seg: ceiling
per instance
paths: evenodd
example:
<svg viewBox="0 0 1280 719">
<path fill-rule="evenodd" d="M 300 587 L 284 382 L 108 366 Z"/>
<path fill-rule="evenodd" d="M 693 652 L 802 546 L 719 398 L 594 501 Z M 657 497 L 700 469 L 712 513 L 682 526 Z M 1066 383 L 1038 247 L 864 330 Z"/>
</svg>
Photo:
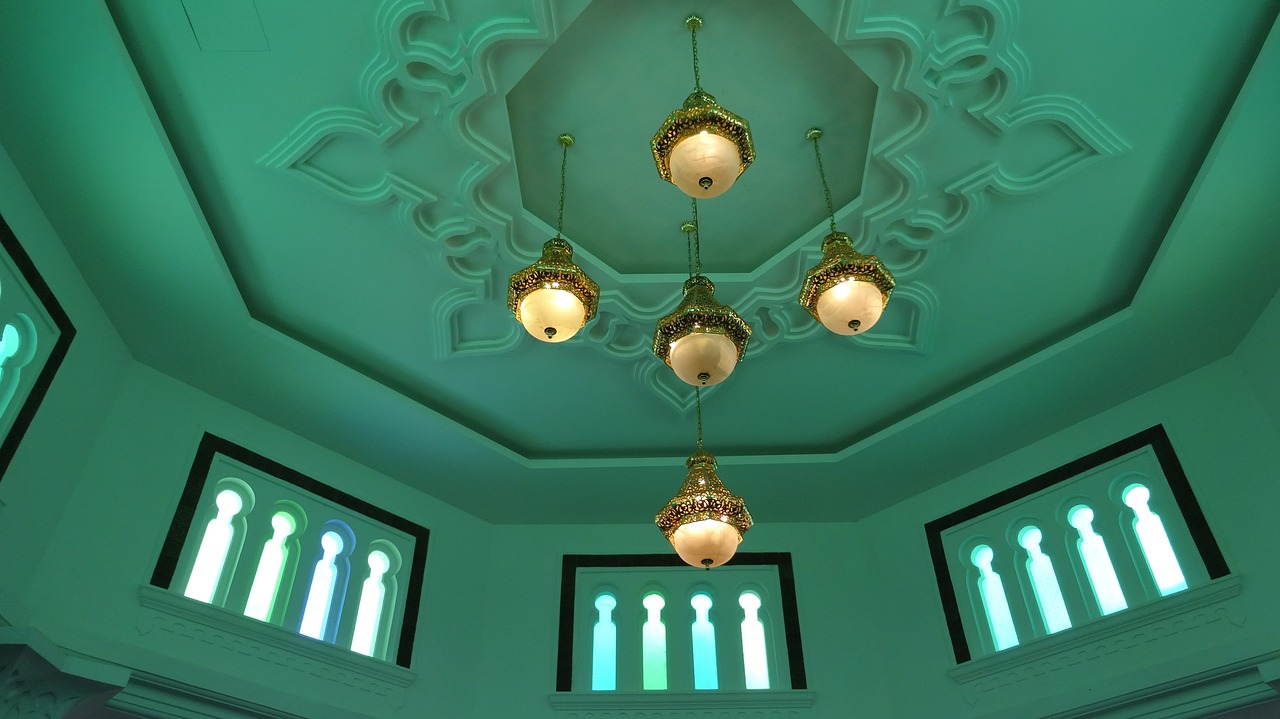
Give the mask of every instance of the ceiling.
<svg viewBox="0 0 1280 719">
<path fill-rule="evenodd" d="M 23 173 L 96 296 L 138 360 L 493 522 L 645 522 L 677 488 L 695 438 L 693 391 L 650 353 L 654 321 L 675 306 L 687 268 L 681 222 L 691 215 L 687 197 L 658 178 L 647 142 L 693 87 L 687 14 L 704 17 L 698 40 L 703 87 L 751 124 L 758 158 L 727 195 L 700 203 L 703 270 L 755 331 L 745 360 L 727 381 L 703 393 L 707 443 L 729 487 L 746 498 L 758 522 L 858 519 L 1230 352 L 1277 288 L 1280 157 L 1275 144 L 1277 52 L 1262 57 L 1280 2 L 1239 0 L 1204 13 L 1202 3 L 1019 3 L 1014 0 L 735 1 L 343 0 L 117 0 L 12 4 L 0 19 L 1 141 Z M 818 125 L 839 228 L 892 269 L 899 284 L 880 324 L 858 339 L 828 335 L 794 301 L 828 226 L 808 128 Z M 599 316 L 572 341 L 550 346 L 529 338 L 505 309 L 506 277 L 531 261 L 555 230 L 562 132 L 572 132 L 563 233 L 602 292 Z"/>
</svg>

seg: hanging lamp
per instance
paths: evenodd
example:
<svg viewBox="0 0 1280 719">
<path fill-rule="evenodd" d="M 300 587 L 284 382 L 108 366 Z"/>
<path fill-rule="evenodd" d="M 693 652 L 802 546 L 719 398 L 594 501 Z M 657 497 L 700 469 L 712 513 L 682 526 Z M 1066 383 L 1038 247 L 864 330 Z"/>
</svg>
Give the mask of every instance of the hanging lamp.
<svg viewBox="0 0 1280 719">
<path fill-rule="evenodd" d="M 730 493 L 716 473 L 717 463 L 715 457 L 703 449 L 700 388 L 695 387 L 697 407 L 698 435 L 697 449 L 686 461 L 687 475 L 678 492 L 655 517 L 655 522 L 683 561 L 691 566 L 709 569 L 723 564 L 733 557 L 744 534 L 752 527 L 752 519 L 743 499 Z"/>
<path fill-rule="evenodd" d="M 822 242 L 822 260 L 807 272 L 799 294 L 799 303 L 817 320 L 832 332 L 841 335 L 861 334 L 876 324 L 888 302 L 896 284 L 893 275 L 875 255 L 867 256 L 856 251 L 848 234 L 837 231 L 830 190 L 826 180 L 818 144 L 823 132 L 816 127 L 807 132 L 806 137 L 813 141 L 819 172 L 826 198 L 831 231 Z"/>
<path fill-rule="evenodd" d="M 731 307 L 719 303 L 714 296 L 715 285 L 700 273 L 700 243 L 697 219 L 697 199 L 692 202 L 694 219 L 681 225 L 689 245 L 690 276 L 683 284 L 683 298 L 674 311 L 658 320 L 655 330 L 653 348 L 655 355 L 666 363 L 682 381 L 695 386 L 709 386 L 719 383 L 731 374 L 744 355 L 752 329 Z"/>
<path fill-rule="evenodd" d="M 713 96 L 701 88 L 697 49 L 697 32 L 703 21 L 696 15 L 690 15 L 685 22 L 692 35 L 693 61 L 695 87 L 682 106 L 671 113 L 652 139 L 651 147 L 660 177 L 675 185 L 689 196 L 700 199 L 716 197 L 729 189 L 754 159 L 754 151 L 748 122 L 719 105 Z"/>
<path fill-rule="evenodd" d="M 544 342 L 557 343 L 571 338 L 596 314 L 600 289 L 572 259 L 572 247 L 562 238 L 567 160 L 567 151 L 574 141 L 573 135 L 565 133 L 558 138 L 563 149 L 558 217 L 555 237 L 544 243 L 541 257 L 531 265 L 511 275 L 508 290 L 508 306 L 530 335 Z"/>
</svg>

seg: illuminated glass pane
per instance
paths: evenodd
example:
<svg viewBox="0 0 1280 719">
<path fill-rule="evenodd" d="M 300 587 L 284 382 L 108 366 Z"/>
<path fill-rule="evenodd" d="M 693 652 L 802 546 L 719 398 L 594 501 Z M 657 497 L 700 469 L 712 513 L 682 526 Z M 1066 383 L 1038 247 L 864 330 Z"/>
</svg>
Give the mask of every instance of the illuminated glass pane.
<svg viewBox="0 0 1280 719">
<path fill-rule="evenodd" d="M 334 590 L 337 580 L 336 557 L 343 547 L 343 541 L 337 533 L 330 531 L 321 536 L 322 556 L 315 565 L 300 627 L 298 633 L 320 640 L 324 640 Z"/>
<path fill-rule="evenodd" d="M 226 488 L 218 494 L 215 501 L 218 510 L 216 515 L 207 525 L 184 592 L 185 596 L 206 603 L 211 602 L 218 585 L 227 557 L 234 533 L 234 529 L 231 522 L 243 507 L 243 498 L 235 491 Z"/>
<path fill-rule="evenodd" d="M 0 332 L 0 414 L 8 410 L 8 405 L 16 391 L 20 369 L 25 362 L 16 358 L 19 352 L 24 346 L 18 327 L 12 324 L 6 324 Z M 28 361 L 33 353 L 25 352 L 25 357 Z"/>
<path fill-rule="evenodd" d="M 296 529 L 296 521 L 288 512 L 278 512 L 272 518 L 273 535 L 264 544 L 258 565 L 245 608 L 245 615 L 262 621 L 269 621 L 278 592 L 288 550 L 285 543 Z"/>
<path fill-rule="evenodd" d="M 592 674 L 592 689 L 598 691 L 610 691 L 616 689 L 617 642 L 617 629 L 611 615 L 617 604 L 615 597 L 607 593 L 597 596 L 594 605 L 598 612 L 598 618 L 593 631 Z"/>
<path fill-rule="evenodd" d="M 1082 561 L 1102 614 L 1107 615 L 1127 608 L 1127 602 L 1122 591 L 1103 538 L 1094 531 L 1091 525 L 1094 518 L 1094 511 L 1086 505 L 1077 505 L 1068 512 L 1068 521 L 1078 532 L 1080 537 L 1077 543 Z"/>
<path fill-rule="evenodd" d="M 744 619 L 741 625 L 745 683 L 746 689 L 770 689 L 764 627 L 757 615 L 762 602 L 755 592 L 743 592 L 739 598 L 739 603 L 744 611 Z"/>
<path fill-rule="evenodd" d="M 1127 487 L 1122 496 L 1123 502 L 1135 511 L 1134 530 L 1145 559 L 1161 595 L 1165 596 L 1186 589 L 1188 586 L 1160 517 L 1152 512 L 1148 505 L 1150 498 L 1150 489 L 1140 484 L 1135 484 Z"/>
<path fill-rule="evenodd" d="M 369 576 L 363 581 L 352 639 L 351 647 L 353 651 L 369 656 L 373 656 L 376 648 L 378 630 L 382 615 L 386 594 L 383 577 L 390 567 L 390 560 L 384 552 L 376 550 L 370 553 L 368 558 Z"/>
<path fill-rule="evenodd" d="M 1071 627 L 1071 622 L 1050 557 L 1044 554 L 1040 546 L 1043 536 L 1039 528 L 1029 525 L 1018 534 L 1018 543 L 1028 552 L 1027 565 L 1028 573 L 1047 632 L 1051 634 Z"/>
<path fill-rule="evenodd" d="M 988 619 L 994 645 L 997 651 L 1018 645 L 1018 638 L 1001 578 L 991 567 L 995 552 L 988 545 L 977 545 L 971 553 L 971 561 L 979 571 L 978 586 L 980 597 Z"/>
<path fill-rule="evenodd" d="M 694 688 L 700 690 L 711 690 L 718 689 L 718 671 L 716 653 L 715 628 L 709 619 L 709 610 L 713 604 L 709 595 L 698 593 L 691 598 L 691 605 L 695 611 L 695 620 L 691 628 L 694 666 Z"/>
<path fill-rule="evenodd" d="M 661 611 L 665 605 L 665 601 L 661 595 L 655 593 L 644 596 L 643 605 L 647 611 L 647 618 L 642 628 L 643 689 L 648 690 L 665 690 L 667 686 L 667 663 L 665 627 L 661 620 Z"/>
</svg>

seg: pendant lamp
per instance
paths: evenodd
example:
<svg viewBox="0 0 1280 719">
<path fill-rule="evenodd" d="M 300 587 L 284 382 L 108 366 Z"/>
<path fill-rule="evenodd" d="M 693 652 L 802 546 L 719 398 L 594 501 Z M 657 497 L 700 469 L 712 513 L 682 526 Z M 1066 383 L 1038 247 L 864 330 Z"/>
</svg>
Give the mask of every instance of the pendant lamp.
<svg viewBox="0 0 1280 719">
<path fill-rule="evenodd" d="M 565 133 L 558 138 L 563 148 L 558 220 L 556 236 L 544 243 L 542 256 L 531 265 L 510 276 L 508 291 L 508 307 L 530 335 L 544 342 L 557 343 L 571 338 L 596 314 L 600 289 L 572 260 L 572 247 L 562 237 L 568 147 L 575 141 L 572 135 Z"/>
<path fill-rule="evenodd" d="M 698 16 L 692 15 L 685 20 L 692 34 L 693 60 L 695 87 L 682 106 L 671 113 L 652 139 L 651 146 L 658 172 L 662 179 L 675 185 L 690 197 L 705 200 L 726 192 L 754 159 L 754 151 L 748 122 L 719 105 L 714 97 L 701 88 L 697 49 L 697 32 L 703 22 Z"/>
<path fill-rule="evenodd" d="M 715 285 L 700 273 L 700 243 L 697 225 L 697 200 L 692 200 L 695 221 L 683 223 L 682 228 L 688 239 L 691 232 L 690 276 L 683 285 L 683 298 L 674 311 L 658 320 L 654 333 L 653 350 L 685 383 L 696 386 L 710 386 L 723 381 L 735 368 L 744 355 L 752 329 L 731 307 L 719 303 L 714 296 Z"/>
<path fill-rule="evenodd" d="M 723 564 L 733 557 L 745 533 L 752 527 L 752 519 L 743 499 L 730 493 L 716 473 L 717 465 L 715 457 L 703 449 L 700 389 L 695 387 L 698 424 L 698 448 L 686 461 L 687 475 L 678 492 L 655 517 L 655 522 L 683 561 L 691 566 L 709 569 Z"/>
<path fill-rule="evenodd" d="M 881 317 L 896 284 L 893 275 L 875 255 L 867 256 L 856 251 L 848 234 L 837 231 L 831 195 L 825 176 L 818 144 L 823 132 L 814 127 L 805 136 L 813 141 L 820 176 L 825 194 L 831 230 L 821 245 L 823 259 L 807 272 L 799 294 L 799 302 L 812 316 L 831 332 L 841 335 L 860 334 L 872 328 Z"/>
</svg>

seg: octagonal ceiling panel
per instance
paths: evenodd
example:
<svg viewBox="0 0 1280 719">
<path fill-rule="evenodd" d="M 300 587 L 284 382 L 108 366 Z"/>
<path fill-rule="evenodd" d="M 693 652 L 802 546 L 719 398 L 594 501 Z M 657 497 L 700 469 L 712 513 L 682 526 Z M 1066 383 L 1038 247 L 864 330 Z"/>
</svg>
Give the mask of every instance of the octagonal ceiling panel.
<svg viewBox="0 0 1280 719">
<path fill-rule="evenodd" d="M 552 228 L 558 220 L 559 133 L 569 131 L 578 139 L 571 151 L 564 233 L 576 246 L 619 275 L 668 276 L 675 281 L 688 270 L 684 237 L 677 228 L 691 213 L 689 198 L 658 177 L 649 142 L 670 111 L 680 106 L 693 87 L 690 35 L 677 5 L 616 1 L 594 2 L 521 80 L 506 98 L 524 209 Z M 821 223 L 827 211 L 813 153 L 803 140 L 807 128 L 822 126 L 829 181 L 836 207 L 845 207 L 857 197 L 864 175 L 875 100 L 875 84 L 792 3 L 758 0 L 724 8 L 711 7 L 697 38 L 703 87 L 729 110 L 753 122 L 753 141 L 758 157 L 726 194 L 700 204 L 705 266 L 722 275 L 754 272 Z"/>
<path fill-rule="evenodd" d="M 183 4 L 116 0 L 108 4 L 159 125 L 148 129 L 173 153 L 218 255 L 204 236 L 155 237 L 118 230 L 102 243 L 59 228 L 87 278 L 139 359 L 284 424 L 486 517 L 518 515 L 495 497 L 523 497 L 543 483 L 616 499 L 617 487 L 594 484 L 594 466 L 614 466 L 618 481 L 687 453 L 693 441 L 692 391 L 649 353 L 653 322 L 678 301 L 687 198 L 657 178 L 647 146 L 654 130 L 691 88 L 686 14 L 698 10 L 707 23 L 698 36 L 705 88 L 751 122 L 760 157 L 727 196 L 703 203 L 704 270 L 755 330 L 746 360 L 728 381 L 705 394 L 708 447 L 745 477 L 739 493 L 780 505 L 769 466 L 824 467 L 805 478 L 839 479 L 850 457 L 867 458 L 890 437 L 951 448 L 946 458 L 915 451 L 907 474 L 882 472 L 840 488 L 863 512 L 984 458 L 980 428 L 960 437 L 911 434 L 910 428 L 991 388 L 1044 348 L 1089 344 L 1131 301 L 1168 232 L 1261 40 L 1242 43 L 1239 28 L 1269 27 L 1275 12 L 1264 2 L 1242 2 L 1153 24 L 1140 7 L 1105 5 L 1093 9 L 1009 0 L 725 3 L 388 0 L 378 4 L 188 0 Z M 819 124 L 840 227 L 890 265 L 900 284 L 875 331 L 852 341 L 826 334 L 794 301 L 827 227 L 807 126 Z M 561 131 L 579 136 L 570 156 L 566 231 L 584 267 L 603 287 L 599 317 L 572 341 L 549 347 L 526 336 L 504 307 L 506 276 L 532 260 L 554 228 Z M 1009 411 L 1006 425 L 1034 433 L 1054 427 L 1056 408 L 1121 384 L 1105 368 L 1128 358 L 1099 351 L 1088 387 L 1038 386 Z M 59 148 L 57 123 L 4 121 L 6 144 L 34 184 L 77 162 L 126 162 L 110 153 L 84 158 L 23 156 L 23 146 Z M 205 287 L 224 260 L 244 305 L 226 306 L 183 288 Z M 70 199 L 49 191 L 40 198 L 51 218 L 70 224 L 85 212 Z M 482 482 L 471 489 L 435 476 L 441 456 Z M 226 372 L 243 355 L 266 363 L 298 344 L 293 364 Z M 20 111 L 55 104 L 56 91 L 31 89 Z M 193 316 L 240 330 L 233 341 L 190 324 Z M 1143 358 L 1152 378 L 1179 357 Z M 158 171 L 137 180 L 140 188 L 175 184 Z M 383 410 L 389 426 L 350 428 L 352 416 L 377 424 Z M 177 260 L 155 268 L 153 245 Z M 111 228 L 144 221 L 116 213 Z"/>
</svg>

